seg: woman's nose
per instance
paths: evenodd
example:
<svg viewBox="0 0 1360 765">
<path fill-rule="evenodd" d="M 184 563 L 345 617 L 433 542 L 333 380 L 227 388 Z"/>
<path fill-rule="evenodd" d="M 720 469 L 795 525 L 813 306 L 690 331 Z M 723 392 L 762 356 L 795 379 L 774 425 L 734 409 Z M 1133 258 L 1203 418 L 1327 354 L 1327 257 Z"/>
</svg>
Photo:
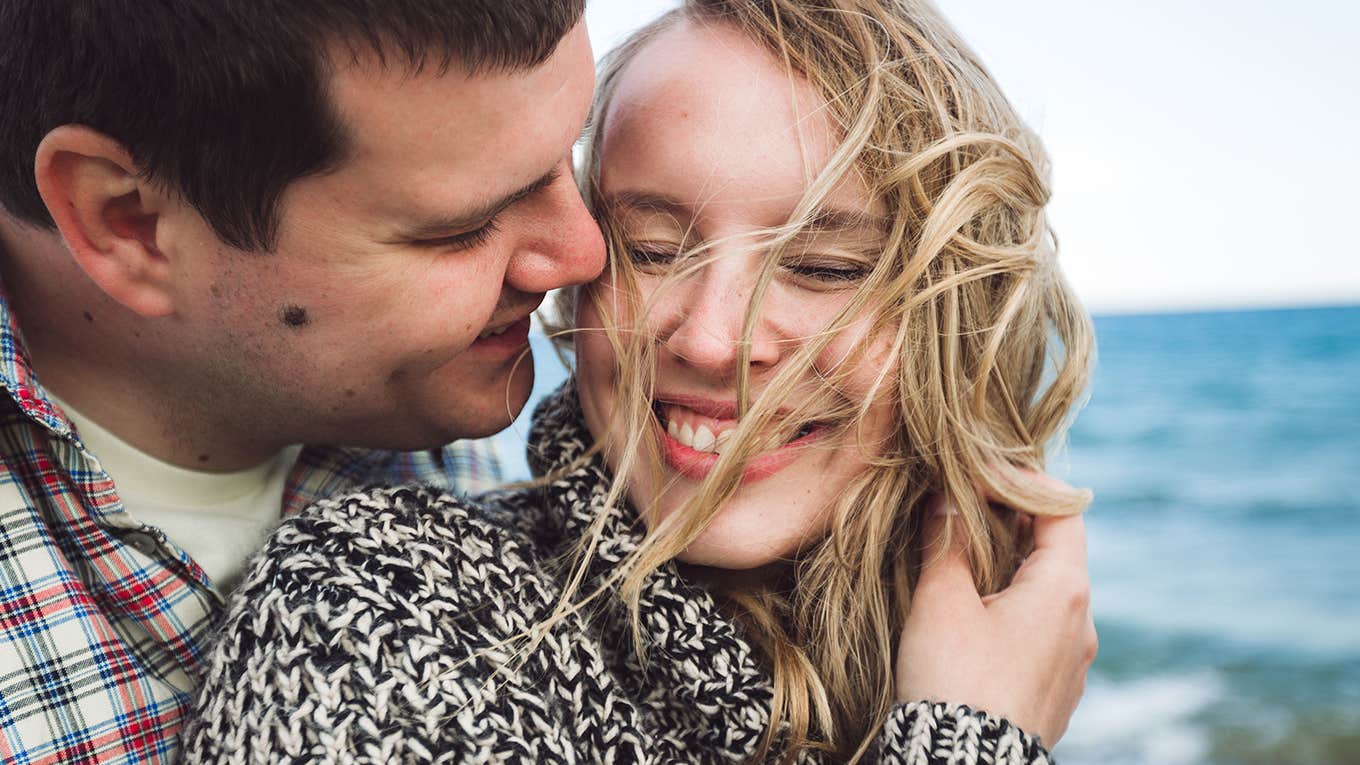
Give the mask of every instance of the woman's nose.
<svg viewBox="0 0 1360 765">
<path fill-rule="evenodd" d="M 737 273 L 738 269 L 719 269 L 709 265 L 672 289 L 672 295 L 662 298 L 671 304 L 660 312 L 668 318 L 660 334 L 664 347 L 681 362 L 712 376 L 735 379 L 743 343 L 743 327 L 755 284 L 755 274 Z M 758 309 L 751 337 L 749 362 L 753 372 L 773 367 L 779 359 L 780 344 L 768 310 Z"/>
</svg>

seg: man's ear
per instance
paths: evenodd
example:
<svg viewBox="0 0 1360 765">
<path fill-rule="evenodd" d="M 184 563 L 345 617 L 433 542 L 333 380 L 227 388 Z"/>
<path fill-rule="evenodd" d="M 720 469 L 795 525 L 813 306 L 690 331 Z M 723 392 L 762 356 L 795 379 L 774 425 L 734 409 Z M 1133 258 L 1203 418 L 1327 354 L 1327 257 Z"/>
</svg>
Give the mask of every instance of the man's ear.
<svg viewBox="0 0 1360 765">
<path fill-rule="evenodd" d="M 63 125 L 46 134 L 35 155 L 35 178 L 42 198 L 75 261 L 98 286 L 114 300 L 144 317 L 168 316 L 174 310 L 170 262 L 157 246 L 157 224 L 168 199 L 142 176 L 123 145 L 108 136 L 83 125 Z"/>
</svg>

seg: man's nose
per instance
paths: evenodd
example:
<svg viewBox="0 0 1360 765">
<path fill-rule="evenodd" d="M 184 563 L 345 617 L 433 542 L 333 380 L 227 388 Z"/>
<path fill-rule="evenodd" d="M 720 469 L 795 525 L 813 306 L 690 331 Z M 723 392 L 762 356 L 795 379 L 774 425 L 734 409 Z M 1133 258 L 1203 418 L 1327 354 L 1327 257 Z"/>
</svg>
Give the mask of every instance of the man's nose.
<svg viewBox="0 0 1360 765">
<path fill-rule="evenodd" d="M 605 265 L 605 245 L 598 225 L 586 207 L 568 166 L 538 202 L 538 214 L 545 223 L 528 242 L 513 255 L 507 267 L 506 281 L 517 290 L 528 293 L 543 293 L 553 289 L 585 283 L 599 275 Z"/>
</svg>

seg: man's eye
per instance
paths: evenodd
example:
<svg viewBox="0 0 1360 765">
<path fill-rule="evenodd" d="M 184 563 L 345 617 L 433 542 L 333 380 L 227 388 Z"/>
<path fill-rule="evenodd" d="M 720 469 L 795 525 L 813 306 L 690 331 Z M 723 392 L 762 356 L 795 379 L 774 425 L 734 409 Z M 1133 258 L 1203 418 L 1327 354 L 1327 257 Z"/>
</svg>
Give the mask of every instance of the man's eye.
<svg viewBox="0 0 1360 765">
<path fill-rule="evenodd" d="M 477 229 L 452 236 L 418 240 L 414 243 L 420 247 L 446 249 L 457 251 L 470 249 L 480 246 L 490 239 L 499 230 L 496 218 L 492 218 Z"/>
</svg>

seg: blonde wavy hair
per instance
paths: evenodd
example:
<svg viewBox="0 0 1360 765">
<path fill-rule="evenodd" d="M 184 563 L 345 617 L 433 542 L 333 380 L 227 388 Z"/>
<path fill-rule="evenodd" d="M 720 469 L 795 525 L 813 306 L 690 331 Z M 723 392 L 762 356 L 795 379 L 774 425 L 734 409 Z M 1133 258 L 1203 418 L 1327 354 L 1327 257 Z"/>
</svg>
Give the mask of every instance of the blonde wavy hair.
<svg viewBox="0 0 1360 765">
<path fill-rule="evenodd" d="M 1081 513 L 1090 494 L 1025 480 L 1025 470 L 1043 471 L 1046 456 L 1085 391 L 1094 352 L 1090 321 L 1057 270 L 1055 239 L 1046 220 L 1048 161 L 1038 138 L 1026 127 L 979 60 L 931 4 L 918 0 L 688 0 L 637 33 L 605 59 L 580 181 L 610 241 L 609 294 L 588 285 L 561 302 L 562 316 L 572 317 L 574 301 L 592 300 L 615 352 L 620 422 L 628 443 L 607 446 L 617 458 L 610 502 L 622 501 L 630 476 L 659 464 L 650 394 L 654 389 L 654 352 L 644 324 L 648 305 L 639 297 L 621 312 L 618 296 L 640 296 L 635 271 L 598 191 L 602 130 L 622 73 L 657 35 L 680 22 L 724 25 L 745 34 L 818 92 L 841 141 L 786 225 L 768 232 L 766 263 L 744 321 L 738 401 L 749 402 L 730 447 L 694 497 L 650 531 L 634 558 L 618 570 L 618 590 L 635 611 L 645 577 L 686 549 L 739 488 L 744 462 L 778 443 L 779 425 L 826 418 L 809 404 L 785 400 L 796 381 L 808 379 L 815 358 L 847 325 L 871 315 L 877 337 L 890 336 L 892 353 L 878 380 L 878 394 L 891 396 L 898 422 L 888 443 L 860 444 L 872 459 L 829 509 L 829 534 L 800 552 L 787 578 L 777 586 L 721 589 L 719 593 L 773 669 L 775 693 L 771 721 L 759 758 L 776 751 L 789 761 L 805 750 L 823 750 L 844 761 L 862 757 L 895 700 L 894 656 L 922 555 L 921 519 L 931 498 L 943 497 L 959 511 L 949 519 L 950 533 L 963 533 L 979 592 L 986 594 L 1004 588 L 1022 558 L 1015 515 L 983 500 L 1034 515 Z M 787 248 L 839 180 L 857 172 L 887 209 L 887 243 L 872 270 L 825 332 L 806 340 L 752 401 L 745 360 L 763 294 Z M 674 280 L 684 279 L 702 260 L 687 256 L 672 267 Z M 592 546 L 587 539 L 577 559 L 579 573 Z M 821 379 L 834 390 L 840 382 L 835 370 Z M 869 407 L 866 401 L 845 414 L 852 421 Z"/>
</svg>

